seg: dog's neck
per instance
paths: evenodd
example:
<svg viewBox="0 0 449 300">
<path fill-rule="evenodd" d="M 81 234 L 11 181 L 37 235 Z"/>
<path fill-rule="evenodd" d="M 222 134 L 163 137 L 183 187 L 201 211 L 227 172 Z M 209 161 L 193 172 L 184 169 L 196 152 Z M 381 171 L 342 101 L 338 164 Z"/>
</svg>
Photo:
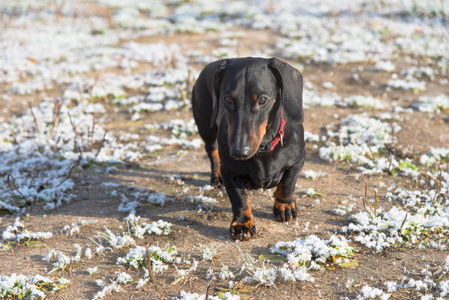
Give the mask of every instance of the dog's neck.
<svg viewBox="0 0 449 300">
<path fill-rule="evenodd" d="M 278 144 L 283 145 L 285 121 L 282 107 L 275 110 L 272 118 L 270 114 L 270 119 L 269 123 L 267 127 L 267 131 L 261 145 L 260 144 L 259 150 L 264 151 L 273 151 Z"/>
</svg>

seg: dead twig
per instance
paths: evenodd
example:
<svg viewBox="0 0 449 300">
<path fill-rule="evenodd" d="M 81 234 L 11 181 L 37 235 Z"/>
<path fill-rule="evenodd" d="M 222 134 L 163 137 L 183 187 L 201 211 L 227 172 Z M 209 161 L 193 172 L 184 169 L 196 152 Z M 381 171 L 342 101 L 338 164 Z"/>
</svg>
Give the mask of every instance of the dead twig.
<svg viewBox="0 0 449 300">
<path fill-rule="evenodd" d="M 370 151 L 371 157 L 373 160 L 375 157 L 375 156 L 370 144 L 369 140 L 367 143 Z"/>
<path fill-rule="evenodd" d="M 56 100 L 54 104 L 53 110 L 53 114 L 51 131 L 51 135 L 52 135 L 56 127 L 59 125 L 60 121 L 60 115 L 61 107 L 62 105 L 60 100 Z"/>
<path fill-rule="evenodd" d="M 75 151 L 77 146 L 78 147 L 80 155 L 79 156 L 77 164 L 81 162 L 83 156 L 83 152 L 81 148 L 81 147 L 76 140 L 74 141 L 75 145 Z"/>
<path fill-rule="evenodd" d="M 13 191 L 14 191 L 18 193 L 22 199 L 25 199 L 24 195 L 20 192 L 15 184 L 15 179 L 11 173 L 10 173 L 8 174 L 7 175 L 7 182 L 8 186 L 12 192 Z M 9 180 L 12 179 L 12 182 Z"/>
<path fill-rule="evenodd" d="M 379 202 L 378 193 L 377 189 L 374 189 L 375 199 L 375 214 L 377 217 L 377 213 Z"/>
<path fill-rule="evenodd" d="M 149 248 L 147 245 L 146 249 L 147 267 L 149 274 L 149 276 L 151 280 L 156 288 L 156 289 L 162 297 L 164 299 L 166 299 L 165 295 L 162 292 L 157 284 L 155 277 L 152 270 L 151 255 L 150 250 L 149 252 Z"/>
<path fill-rule="evenodd" d="M 399 230 L 402 234 L 403 225 L 404 226 L 408 216 L 408 213 L 407 213 L 403 221 Z"/>
<path fill-rule="evenodd" d="M 439 180 L 431 175 L 428 174 L 422 171 L 421 174 L 435 181 L 437 185 L 437 193 L 441 192 L 440 191 L 440 188 L 441 184 Z"/>
<path fill-rule="evenodd" d="M 364 208 L 368 213 L 367 205 L 368 207 L 370 212 L 373 213 L 375 212 L 369 203 L 368 198 L 368 184 L 369 183 L 365 182 L 365 196 L 363 200 L 364 200 Z"/>
<path fill-rule="evenodd" d="M 75 136 L 78 136 L 79 134 L 75 125 L 73 122 L 70 112 L 68 112 L 69 119 L 73 130 L 75 134 Z"/>
<path fill-rule="evenodd" d="M 209 292 L 210 288 L 212 285 L 212 284 L 215 279 L 216 278 L 212 278 L 208 284 L 207 283 L 206 292 L 205 300 L 208 300 L 209 298 Z"/>
<path fill-rule="evenodd" d="M 68 179 L 71 175 L 72 171 L 77 164 L 73 164 L 70 169 L 67 175 L 66 176 L 55 188 L 57 188 Z"/>
<path fill-rule="evenodd" d="M 35 115 L 32 108 L 31 102 L 28 102 L 28 105 L 32 116 L 36 127 L 37 132 L 40 133 L 39 127 L 36 116 Z"/>
<path fill-rule="evenodd" d="M 436 195 L 432 202 L 434 204 L 441 196 L 445 196 L 441 193 L 443 181 L 443 174 L 441 167 L 439 167 L 439 179 L 435 178 L 435 177 L 424 172 L 421 172 L 421 174 L 427 177 L 436 182 L 437 186 L 437 190 Z"/>
<path fill-rule="evenodd" d="M 92 128 L 91 130 L 88 126 L 88 143 L 89 145 L 93 143 L 93 138 L 95 131 L 96 119 L 94 115 L 93 119 Z"/>
<path fill-rule="evenodd" d="M 94 157 L 94 161 L 95 161 L 99 154 L 101 150 L 104 145 L 104 143 L 106 139 L 106 135 L 108 131 L 106 130 L 103 136 L 102 141 L 97 151 L 95 156 Z"/>
</svg>

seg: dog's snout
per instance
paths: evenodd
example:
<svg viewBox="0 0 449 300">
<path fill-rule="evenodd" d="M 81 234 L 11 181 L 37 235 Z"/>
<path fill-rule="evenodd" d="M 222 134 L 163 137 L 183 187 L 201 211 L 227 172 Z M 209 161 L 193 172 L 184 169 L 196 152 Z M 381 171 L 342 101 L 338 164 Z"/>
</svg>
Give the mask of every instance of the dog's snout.
<svg viewBox="0 0 449 300">
<path fill-rule="evenodd" d="M 233 146 L 232 148 L 231 146 L 230 153 L 231 157 L 232 157 L 237 160 L 244 160 L 249 158 L 251 153 L 251 149 L 249 146 L 239 147 Z"/>
</svg>

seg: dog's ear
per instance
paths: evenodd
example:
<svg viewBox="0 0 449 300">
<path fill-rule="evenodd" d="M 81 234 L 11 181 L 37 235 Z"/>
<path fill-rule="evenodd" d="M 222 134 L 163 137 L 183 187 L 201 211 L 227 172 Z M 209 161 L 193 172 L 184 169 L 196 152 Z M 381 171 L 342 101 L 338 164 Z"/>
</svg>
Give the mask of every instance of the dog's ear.
<svg viewBox="0 0 449 300">
<path fill-rule="evenodd" d="M 296 69 L 287 63 L 275 58 L 270 58 L 268 65 L 276 79 L 278 87 L 278 95 L 280 106 L 277 106 L 283 108 L 284 112 L 288 113 L 292 119 L 299 123 L 303 123 L 304 120 L 302 100 L 303 90 L 303 78 L 301 73 Z M 286 100 L 289 104 L 287 106 Z"/>
<path fill-rule="evenodd" d="M 228 63 L 228 60 L 224 59 L 218 64 L 216 71 L 214 75 L 213 86 L 213 112 L 211 118 L 210 126 L 211 128 L 215 126 L 218 112 L 219 108 L 219 104 L 220 90 L 222 80 L 224 72 Z"/>
<path fill-rule="evenodd" d="M 282 74 L 283 73 L 282 71 L 285 67 L 285 63 L 276 58 L 271 58 L 268 64 L 268 65 L 276 79 L 278 88 L 278 96 L 281 107 L 284 101 L 283 96 L 284 86 L 284 82 Z"/>
</svg>

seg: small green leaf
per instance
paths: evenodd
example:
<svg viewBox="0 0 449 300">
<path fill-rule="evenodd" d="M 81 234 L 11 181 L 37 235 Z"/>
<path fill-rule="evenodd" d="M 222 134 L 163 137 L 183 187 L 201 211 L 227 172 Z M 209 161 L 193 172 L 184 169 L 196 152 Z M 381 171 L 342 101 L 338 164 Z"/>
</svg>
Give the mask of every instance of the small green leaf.
<svg viewBox="0 0 449 300">
<path fill-rule="evenodd" d="M 412 163 L 407 161 L 403 161 L 399 164 L 398 168 L 401 172 L 402 171 L 406 169 L 410 169 L 414 171 L 419 171 L 419 169 L 417 166 Z"/>
<path fill-rule="evenodd" d="M 392 170 L 389 170 L 390 174 L 394 176 L 398 176 L 398 172 L 394 169 L 390 169 Z"/>
<path fill-rule="evenodd" d="M 358 266 L 358 262 L 355 260 L 350 260 L 347 262 L 343 262 L 339 264 L 340 266 L 340 267 L 344 268 L 348 268 L 352 269 L 357 267 Z"/>
<path fill-rule="evenodd" d="M 41 241 L 26 241 L 25 244 L 26 246 L 31 247 L 42 245 L 44 243 Z"/>
<path fill-rule="evenodd" d="M 8 250 L 12 248 L 15 242 L 13 241 L 8 241 L 6 244 L 0 243 L 0 250 Z"/>
<path fill-rule="evenodd" d="M 260 259 L 267 259 L 271 261 L 269 262 L 275 263 L 279 263 L 287 261 L 287 259 L 285 256 L 278 254 L 276 254 L 268 252 L 266 253 L 264 253 L 259 256 Z"/>
</svg>

